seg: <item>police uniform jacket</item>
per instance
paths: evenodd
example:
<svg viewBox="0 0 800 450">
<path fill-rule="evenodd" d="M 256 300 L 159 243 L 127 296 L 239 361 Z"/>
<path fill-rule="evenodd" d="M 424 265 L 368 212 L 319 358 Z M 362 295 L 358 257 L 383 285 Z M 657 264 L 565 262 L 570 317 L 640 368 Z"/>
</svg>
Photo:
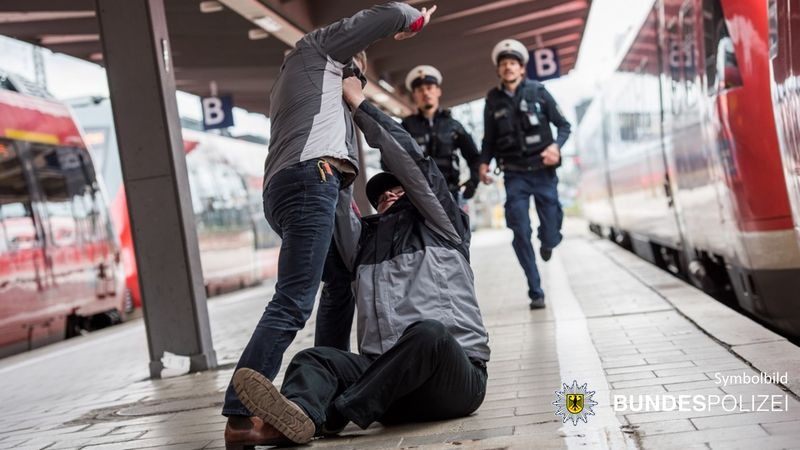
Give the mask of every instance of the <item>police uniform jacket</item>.
<svg viewBox="0 0 800 450">
<path fill-rule="evenodd" d="M 470 172 L 470 181 L 477 186 L 479 179 L 478 170 L 480 162 L 480 154 L 471 136 L 467 133 L 462 124 L 453 118 L 449 110 L 438 110 L 434 116 L 432 124 L 421 112 L 409 116 L 402 120 L 402 125 L 416 141 L 425 155 L 431 157 L 445 177 L 451 191 L 458 188 L 460 175 L 459 157 L 455 150 L 458 150 L 467 162 Z"/>
<path fill-rule="evenodd" d="M 350 162 L 357 171 L 358 165 L 355 132 L 349 112 L 342 98 L 342 82 L 343 70 L 347 64 L 352 64 L 352 57 L 378 39 L 390 36 L 401 31 L 418 31 L 424 24 L 424 18 L 419 11 L 403 3 L 390 2 L 363 11 L 305 35 L 285 58 L 279 74 L 270 94 L 271 139 L 265 164 L 264 187 L 274 174 L 282 169 L 299 162 L 322 157 L 331 157 Z"/>
<path fill-rule="evenodd" d="M 548 146 L 554 142 L 561 148 L 570 136 L 570 125 L 561 112 L 554 99 L 541 83 L 533 80 L 525 79 L 520 83 L 512 97 L 501 86 L 491 89 L 486 96 L 484 115 L 484 136 L 482 144 L 481 161 L 488 165 L 492 158 L 496 158 L 500 167 L 505 170 L 533 170 L 543 167 L 540 154 Z M 550 123 L 557 127 L 557 137 L 553 139 Z"/>
<path fill-rule="evenodd" d="M 440 321 L 461 346 L 469 358 L 485 362 L 489 360 L 488 334 L 483 323 L 474 288 L 474 276 L 469 262 L 470 219 L 458 206 L 449 191 L 445 180 L 431 158 L 425 156 L 410 135 L 397 123 L 365 100 L 354 113 L 354 120 L 363 132 L 369 145 L 380 149 L 383 160 L 404 187 L 405 195 L 382 214 L 358 218 L 349 206 L 352 188 L 343 191 L 337 207 L 336 220 L 337 243 L 341 254 L 354 275 L 353 287 L 357 306 L 357 336 L 360 354 L 375 358 L 390 349 L 399 339 L 406 327 L 419 320 L 432 319 Z"/>
</svg>

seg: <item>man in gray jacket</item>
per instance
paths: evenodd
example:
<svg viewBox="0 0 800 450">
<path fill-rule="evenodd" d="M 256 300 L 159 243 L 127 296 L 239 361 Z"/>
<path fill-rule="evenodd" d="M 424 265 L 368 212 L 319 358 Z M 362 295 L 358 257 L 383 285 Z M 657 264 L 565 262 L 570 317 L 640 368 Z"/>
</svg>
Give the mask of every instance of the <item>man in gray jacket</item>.
<svg viewBox="0 0 800 450">
<path fill-rule="evenodd" d="M 486 364 L 490 355 L 488 339 L 475 294 L 473 274 L 469 262 L 470 221 L 451 196 L 445 179 L 432 159 L 425 157 L 412 137 L 396 122 L 365 100 L 358 82 L 351 78 L 345 80 L 344 95 L 354 112 L 354 119 L 372 147 L 378 147 L 389 171 L 374 176 L 367 185 L 367 196 L 380 213 L 362 219 L 355 216 L 348 202 L 340 202 L 336 214 L 336 233 L 341 255 L 355 276 L 354 287 L 358 311 L 358 355 L 329 347 L 310 348 L 297 354 L 289 365 L 280 392 L 261 373 L 245 368 L 235 371 L 234 386 L 244 404 L 263 421 L 262 430 L 269 443 L 306 443 L 315 435 L 339 432 L 350 420 L 364 429 L 374 422 L 393 423 L 444 419 L 469 415 L 482 404 L 486 387 Z"/>
<path fill-rule="evenodd" d="M 282 238 L 275 291 L 239 360 L 237 367 L 248 367 L 271 379 L 278 373 L 283 354 L 311 313 L 333 231 L 335 212 L 340 190 L 350 184 L 357 174 L 357 149 L 352 119 L 342 99 L 342 80 L 345 69 L 354 70 L 353 56 L 378 39 L 394 35 L 397 40 L 411 37 L 427 23 L 435 8 L 419 11 L 405 4 L 392 2 L 368 9 L 305 35 L 286 57 L 270 96 L 271 142 L 264 175 L 264 210 L 269 224 Z M 227 443 L 232 444 L 257 439 L 251 414 L 239 400 L 233 388 L 228 388 L 222 413 L 229 417 L 225 434 Z"/>
</svg>

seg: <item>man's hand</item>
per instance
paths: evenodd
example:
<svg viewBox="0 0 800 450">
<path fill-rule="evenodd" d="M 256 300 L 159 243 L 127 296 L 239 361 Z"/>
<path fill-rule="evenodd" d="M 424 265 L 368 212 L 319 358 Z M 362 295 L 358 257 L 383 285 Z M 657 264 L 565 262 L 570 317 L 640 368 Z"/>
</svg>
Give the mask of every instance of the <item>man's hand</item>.
<svg viewBox="0 0 800 450">
<path fill-rule="evenodd" d="M 422 28 L 430 22 L 431 15 L 436 11 L 437 7 L 435 4 L 430 10 L 424 7 L 420 11 L 424 18 L 424 22 Z M 395 40 L 402 40 L 410 38 L 416 35 L 418 31 L 403 31 L 395 34 Z"/>
<path fill-rule="evenodd" d="M 490 184 L 493 182 L 493 178 L 489 175 L 489 168 L 488 164 L 480 164 L 479 169 L 479 177 L 481 181 L 485 184 Z"/>
<path fill-rule="evenodd" d="M 342 91 L 344 99 L 350 106 L 354 112 L 365 99 L 362 89 L 362 85 L 361 80 L 354 76 L 343 79 L 342 84 Z"/>
<path fill-rule="evenodd" d="M 552 166 L 557 165 L 560 161 L 561 157 L 559 148 L 557 144 L 553 143 L 548 146 L 541 154 L 542 160 L 545 166 Z"/>
</svg>

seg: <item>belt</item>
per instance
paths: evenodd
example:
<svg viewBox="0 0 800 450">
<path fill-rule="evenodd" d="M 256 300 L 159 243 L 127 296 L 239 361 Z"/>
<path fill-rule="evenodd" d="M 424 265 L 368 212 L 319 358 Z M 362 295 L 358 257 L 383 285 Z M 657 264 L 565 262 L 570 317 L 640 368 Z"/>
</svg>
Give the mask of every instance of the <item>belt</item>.
<svg viewBox="0 0 800 450">
<path fill-rule="evenodd" d="M 504 163 L 497 166 L 498 172 L 499 174 L 499 170 L 506 171 L 531 172 L 535 172 L 539 170 L 547 168 L 544 164 L 528 165 L 512 164 L 506 164 Z"/>
</svg>

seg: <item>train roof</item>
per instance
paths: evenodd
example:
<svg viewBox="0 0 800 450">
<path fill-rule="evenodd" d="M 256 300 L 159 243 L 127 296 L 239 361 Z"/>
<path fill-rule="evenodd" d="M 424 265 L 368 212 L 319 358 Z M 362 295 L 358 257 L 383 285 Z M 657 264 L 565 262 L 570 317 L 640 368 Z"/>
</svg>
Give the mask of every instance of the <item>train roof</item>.
<svg viewBox="0 0 800 450">
<path fill-rule="evenodd" d="M 4 80 L 0 85 L 0 136 L 8 139 L 57 145 L 86 148 L 81 134 L 67 106 L 54 100 L 47 94 L 34 95 L 30 88 L 20 84 L 20 78 L 4 74 L 0 76 Z"/>
</svg>

